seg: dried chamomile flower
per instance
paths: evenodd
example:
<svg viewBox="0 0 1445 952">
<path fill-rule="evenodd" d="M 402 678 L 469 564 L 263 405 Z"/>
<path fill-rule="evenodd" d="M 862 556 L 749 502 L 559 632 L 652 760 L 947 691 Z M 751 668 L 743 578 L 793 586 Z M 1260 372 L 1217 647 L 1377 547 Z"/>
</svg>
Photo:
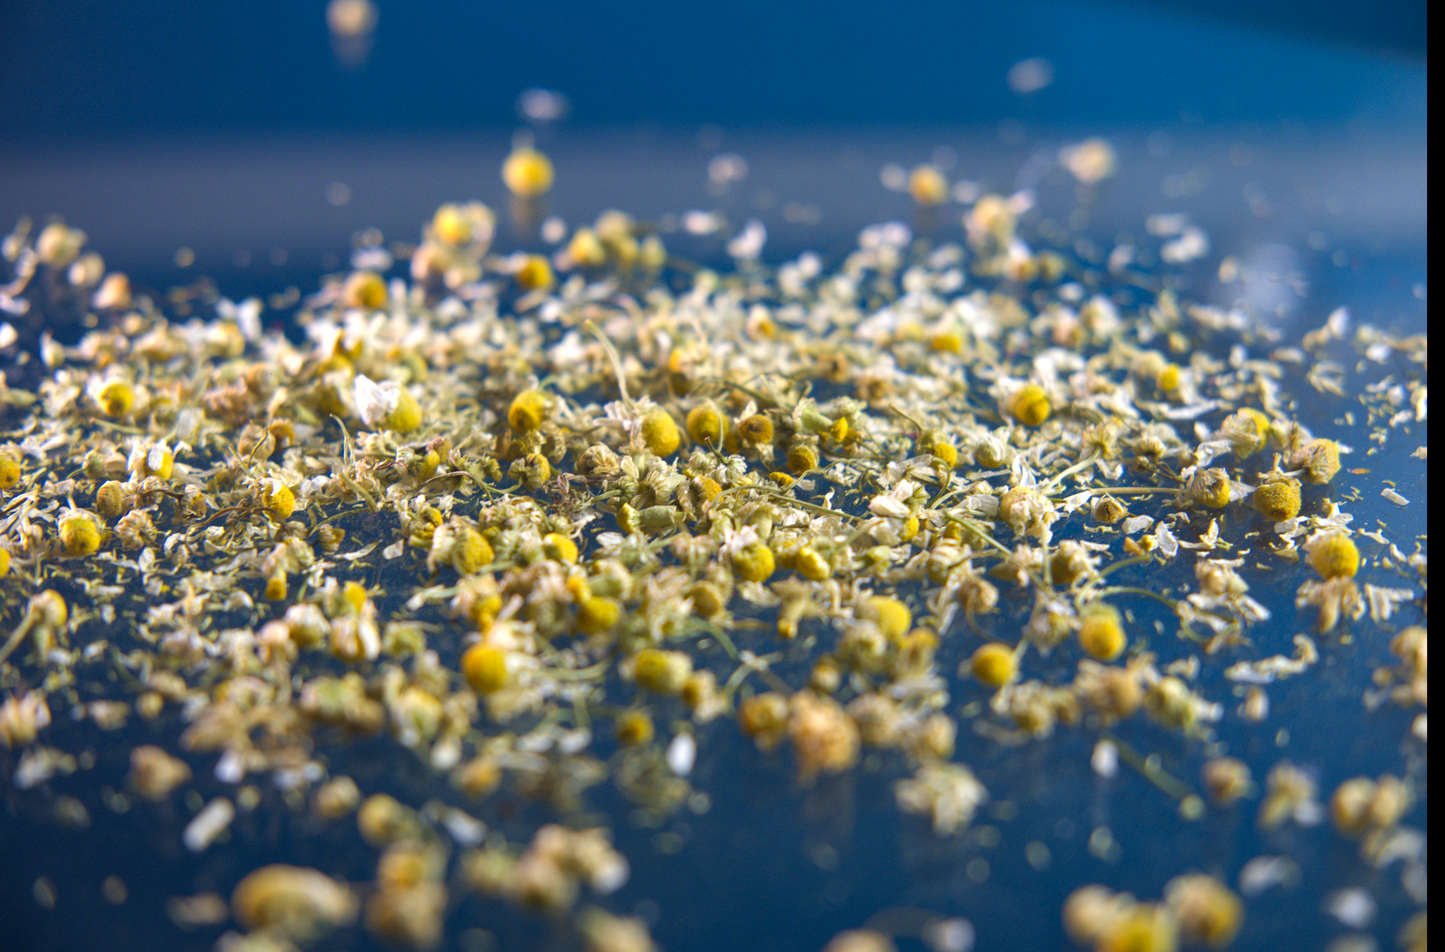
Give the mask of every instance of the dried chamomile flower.
<svg viewBox="0 0 1445 952">
<path fill-rule="evenodd" d="M 738 436 L 746 444 L 755 446 L 772 442 L 774 434 L 774 428 L 771 420 L 766 415 L 758 413 L 747 417 L 739 421 L 737 427 Z"/>
<path fill-rule="evenodd" d="M 1115 498 L 1111 496 L 1102 496 L 1094 501 L 1091 512 L 1094 519 L 1104 525 L 1113 525 L 1121 521 L 1128 516 L 1128 510 Z"/>
<path fill-rule="evenodd" d="M 96 403 L 103 413 L 112 418 L 122 418 L 129 415 L 136 402 L 135 388 L 129 381 L 117 378 L 108 381 L 100 387 L 96 394 Z"/>
<path fill-rule="evenodd" d="M 832 567 L 827 559 L 812 547 L 804 544 L 798 548 L 793 556 L 793 564 L 795 571 L 804 578 L 814 581 L 822 581 L 832 576 Z"/>
<path fill-rule="evenodd" d="M 1336 442 L 1328 439 L 1321 438 L 1309 441 L 1292 452 L 1289 459 L 1289 464 L 1293 469 L 1302 470 L 1303 480 L 1317 485 L 1329 483 L 1340 470 L 1340 447 Z"/>
<path fill-rule="evenodd" d="M 1394 776 L 1385 775 L 1375 780 L 1364 777 L 1358 777 L 1345 781 L 1337 788 L 1331 799 L 1330 806 L 1331 816 L 1335 827 L 1342 835 L 1357 838 L 1372 830 L 1388 829 L 1396 825 L 1412 803 L 1413 798 L 1406 784 Z"/>
<path fill-rule="evenodd" d="M 886 934 L 870 929 L 846 930 L 834 936 L 825 947 L 823 952 L 896 952 L 896 946 Z"/>
<path fill-rule="evenodd" d="M 938 430 L 925 430 L 920 433 L 915 444 L 919 455 L 931 455 L 942 464 L 944 469 L 951 470 L 958 464 L 958 449 Z"/>
<path fill-rule="evenodd" d="M 444 204 L 437 209 L 432 218 L 431 227 L 436 239 L 446 245 L 458 246 L 470 244 L 474 234 L 472 221 L 463 208 L 455 204 Z"/>
<path fill-rule="evenodd" d="M 104 528 L 94 514 L 83 510 L 71 509 L 62 515 L 57 524 L 57 533 L 61 548 L 66 555 L 73 557 L 84 557 L 94 554 L 100 547 L 104 538 Z"/>
<path fill-rule="evenodd" d="M 1085 945 L 1096 943 L 1109 927 L 1136 903 L 1134 897 L 1128 894 L 1116 894 L 1100 885 L 1087 885 L 1075 890 L 1066 900 L 1062 910 L 1062 920 L 1066 933 L 1076 944 Z"/>
<path fill-rule="evenodd" d="M 288 518 L 296 511 L 297 503 L 294 492 L 291 487 L 278 480 L 269 480 L 258 489 L 258 500 L 262 508 L 279 520 L 284 520 Z"/>
<path fill-rule="evenodd" d="M 1187 943 L 1207 945 L 1217 949 L 1225 948 L 1233 941 L 1243 923 L 1244 913 L 1243 903 L 1237 895 L 1215 878 L 1204 874 L 1195 873 L 1176 877 L 1166 884 L 1164 892 L 1165 903 L 1179 923 L 1180 936 Z"/>
<path fill-rule="evenodd" d="M 999 500 L 998 515 L 1017 536 L 1034 536 L 1046 542 L 1051 538 L 1050 525 L 1058 518 L 1053 502 L 1035 487 L 1020 486 L 1009 490 Z"/>
<path fill-rule="evenodd" d="M 924 763 L 912 777 L 901 780 L 895 785 L 895 797 L 900 808 L 906 812 L 927 817 L 931 820 L 934 832 L 941 836 L 950 836 L 966 828 L 971 822 L 979 806 L 989 799 L 988 791 L 965 765 L 948 763 Z"/>
<path fill-rule="evenodd" d="M 1240 799 L 1252 795 L 1255 790 L 1249 766 L 1237 758 L 1227 757 L 1219 757 L 1207 761 L 1203 767 L 1202 776 L 1205 789 L 1212 801 L 1218 806 L 1228 806 Z"/>
<path fill-rule="evenodd" d="M 809 691 L 800 691 L 792 697 L 786 731 L 792 743 L 801 779 L 806 782 L 820 772 L 837 773 L 851 768 L 858 759 L 859 739 L 856 725 L 833 699 L 816 695 Z"/>
<path fill-rule="evenodd" d="M 1171 910 L 1163 905 L 1151 903 L 1132 903 L 1103 926 L 1096 938 L 1095 952 L 1174 952 L 1179 942 L 1179 926 Z"/>
<path fill-rule="evenodd" d="M 1264 517 L 1272 522 L 1280 522 L 1292 519 L 1298 515 L 1301 507 L 1301 495 L 1299 482 L 1291 478 L 1284 477 L 1269 481 L 1256 488 L 1252 496 L 1255 507 Z"/>
<path fill-rule="evenodd" d="M 1082 659 L 1073 687 L 1079 699 L 1089 705 L 1107 722 L 1126 719 L 1134 714 L 1143 703 L 1144 691 L 1139 668 L 1132 664 L 1124 667 L 1104 665 Z"/>
<path fill-rule="evenodd" d="M 353 382 L 355 400 L 358 413 L 368 427 L 388 429 L 404 435 L 416 430 L 422 423 L 422 414 L 419 402 L 409 389 L 395 381 L 374 382 L 364 375 L 358 375 Z"/>
<path fill-rule="evenodd" d="M 778 744 L 785 734 L 789 716 L 788 699 L 775 692 L 766 692 L 745 699 L 738 707 L 738 721 L 743 732 L 754 739 L 762 750 L 770 750 Z"/>
<path fill-rule="evenodd" d="M 1267 791 L 1258 816 L 1258 826 L 1264 830 L 1272 830 L 1289 820 L 1303 824 L 1316 823 L 1322 810 L 1315 800 L 1318 788 L 1315 780 L 1303 771 L 1288 762 L 1281 762 L 1272 769 L 1267 778 Z"/>
<path fill-rule="evenodd" d="M 932 164 L 921 164 L 913 169 L 908 178 L 908 192 L 915 202 L 921 206 L 930 207 L 942 204 L 949 198 L 949 185 L 942 171 Z"/>
<path fill-rule="evenodd" d="M 190 781 L 192 774 L 190 767 L 185 762 L 171 756 L 158 746 L 144 745 L 131 750 L 130 787 L 139 795 L 154 802 L 161 802 L 167 799 L 176 788 Z"/>
<path fill-rule="evenodd" d="M 737 537 L 723 545 L 731 560 L 733 570 L 740 579 L 750 582 L 761 582 L 767 580 L 775 572 L 776 562 L 774 554 L 768 546 L 758 538 L 750 526 L 737 533 Z"/>
<path fill-rule="evenodd" d="M 692 674 L 692 662 L 690 656 L 682 652 L 657 650 L 649 648 L 638 653 L 634 660 L 634 677 L 639 685 L 653 692 L 666 695 L 675 695 L 681 692 Z"/>
<path fill-rule="evenodd" d="M 1231 482 L 1227 472 L 1220 468 L 1210 468 L 1196 471 L 1189 479 L 1185 491 L 1188 498 L 1194 504 L 1208 508 L 1218 509 L 1227 506 L 1231 499 Z"/>
<path fill-rule="evenodd" d="M 594 268 L 604 265 L 607 259 L 607 251 L 594 230 L 588 227 L 579 227 L 574 233 L 566 249 L 567 257 L 575 267 Z"/>
<path fill-rule="evenodd" d="M 1270 421 L 1263 413 L 1252 408 L 1241 408 L 1224 420 L 1220 429 L 1220 436 L 1228 442 L 1235 455 L 1241 459 L 1252 455 L 1262 449 L 1267 443 L 1271 430 Z"/>
<path fill-rule="evenodd" d="M 585 912 L 580 921 L 580 928 L 586 940 L 588 952 L 656 952 L 657 947 L 651 939 L 646 922 L 640 918 L 614 916 L 600 909 L 592 908 Z"/>
<path fill-rule="evenodd" d="M 349 924 L 356 916 L 357 900 L 348 888 L 314 869 L 277 864 L 255 870 L 240 881 L 233 892 L 231 901 L 232 913 L 240 924 L 249 929 L 266 929 L 294 942 L 309 942 L 332 930 Z"/>
<path fill-rule="evenodd" d="M 87 239 L 86 233 L 78 229 L 70 228 L 58 220 L 50 223 L 41 231 L 35 243 L 35 252 L 42 263 L 57 268 L 64 268 L 77 258 Z"/>
<path fill-rule="evenodd" d="M 114 480 L 109 480 L 97 488 L 95 504 L 96 510 L 107 520 L 113 520 L 118 518 L 132 506 L 132 500 L 124 484 Z"/>
<path fill-rule="evenodd" d="M 170 479 L 173 473 L 174 463 L 174 453 L 165 442 L 151 444 L 137 441 L 128 457 L 127 468 L 132 475 L 140 478 L 153 477 L 163 481 Z"/>
<path fill-rule="evenodd" d="M 640 709 L 623 713 L 617 720 L 615 727 L 615 735 L 620 745 L 629 747 L 646 745 L 652 741 L 655 731 L 652 720 L 646 712 Z"/>
<path fill-rule="evenodd" d="M 891 596 L 870 596 L 858 610 L 859 617 L 876 623 L 883 636 L 890 641 L 895 641 L 903 636 L 912 626 L 912 613 L 904 602 Z"/>
<path fill-rule="evenodd" d="M 546 456 L 539 452 L 533 452 L 513 461 L 508 470 L 508 475 L 528 489 L 537 490 L 552 479 L 552 466 Z"/>
<path fill-rule="evenodd" d="M 603 634 L 615 628 L 621 617 L 622 610 L 620 605 L 616 600 L 606 597 L 594 596 L 579 604 L 577 612 L 577 627 L 586 634 Z"/>
<path fill-rule="evenodd" d="M 1180 678 L 1171 675 L 1161 678 L 1149 687 L 1145 694 L 1144 705 L 1149 714 L 1166 726 L 1188 733 L 1196 729 L 1202 720 L 1218 720 L 1221 715 L 1218 705 L 1212 705 L 1195 695 Z"/>
</svg>

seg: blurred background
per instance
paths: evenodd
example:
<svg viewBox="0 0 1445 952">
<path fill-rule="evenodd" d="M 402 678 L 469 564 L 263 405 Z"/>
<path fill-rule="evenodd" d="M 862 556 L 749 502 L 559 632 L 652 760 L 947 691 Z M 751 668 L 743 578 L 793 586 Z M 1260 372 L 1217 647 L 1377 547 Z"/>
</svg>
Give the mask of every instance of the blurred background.
<svg viewBox="0 0 1445 952">
<path fill-rule="evenodd" d="M 43 141 L 72 144 L 164 134 L 459 132 L 506 128 L 514 121 L 517 93 L 532 86 L 563 91 L 572 102 L 571 122 L 579 127 L 726 124 L 786 126 L 978 123 L 1013 118 L 1080 124 L 1334 121 L 1424 114 L 1424 86 L 1410 81 L 1422 71 L 1425 54 L 1425 2 L 1116 0 L 1112 2 L 1032 0 L 1006 4 L 927 0 L 897 5 L 847 0 L 824 5 L 753 0 L 696 6 L 653 0 L 601 4 L 563 0 L 549 3 L 377 2 L 369 30 L 354 14 L 329 38 L 322 1 L 8 0 L 0 11 L 0 80 L 10 147 L 23 149 Z M 1033 57 L 1047 59 L 1057 81 L 1021 95 L 1006 82 L 1010 66 Z"/>
<path fill-rule="evenodd" d="M 1349 238 L 1347 255 L 1424 246 L 1425 3 L 1142 0 L 1025 0 L 1015 3 L 738 2 L 694 7 L 665 2 L 511 4 L 458 2 L 165 0 L 9 0 L 0 6 L 0 97 L 7 109 L 0 149 L 0 222 L 58 214 L 85 230 L 110 264 L 158 286 L 204 272 L 233 295 L 315 284 L 317 271 L 342 264 L 353 233 L 374 226 L 390 239 L 416 239 L 420 222 L 442 201 L 477 198 L 499 207 L 506 197 L 497 172 L 516 129 L 528 126 L 559 163 L 549 209 L 573 224 L 614 206 L 647 218 L 699 207 L 724 212 L 735 227 L 757 215 L 771 228 L 766 257 L 843 247 L 864 223 L 910 213 L 907 197 L 878 187 L 882 164 L 936 161 L 948 174 L 996 191 L 1020 187 L 1019 168 L 1046 179 L 1035 153 L 1088 134 L 1112 135 L 1124 161 L 1114 189 L 1129 197 L 1115 226 L 1139 227 L 1141 203 L 1197 214 L 1222 239 L 1326 243 L 1325 261 Z M 719 154 L 743 156 L 742 177 L 712 182 L 707 164 Z M 191 270 L 170 267 L 178 248 L 190 250 Z"/>
</svg>

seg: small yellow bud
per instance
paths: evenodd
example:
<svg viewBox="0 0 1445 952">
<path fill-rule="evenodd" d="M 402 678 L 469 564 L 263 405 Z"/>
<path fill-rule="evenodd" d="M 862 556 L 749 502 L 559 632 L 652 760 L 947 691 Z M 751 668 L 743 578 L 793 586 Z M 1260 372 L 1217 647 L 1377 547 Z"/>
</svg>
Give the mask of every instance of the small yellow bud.
<svg viewBox="0 0 1445 952">
<path fill-rule="evenodd" d="M 457 534 L 451 560 L 453 566 L 460 575 L 472 575 L 494 560 L 495 556 L 493 548 L 486 538 L 476 529 L 470 526 L 465 526 Z"/>
<path fill-rule="evenodd" d="M 1320 576 L 1327 579 L 1345 577 L 1353 577 L 1357 573 L 1360 562 L 1360 554 L 1356 545 L 1350 537 L 1344 533 L 1332 532 L 1317 538 L 1306 544 L 1309 563 Z"/>
<path fill-rule="evenodd" d="M 1253 495 L 1253 501 L 1256 508 L 1264 517 L 1272 522 L 1278 522 L 1292 519 L 1299 514 L 1301 506 L 1301 494 L 1299 484 L 1290 478 L 1258 486 Z"/>
<path fill-rule="evenodd" d="M 502 689 L 507 684 L 508 676 L 506 653 L 503 649 L 486 643 L 477 643 L 468 648 L 462 659 L 462 673 L 469 686 L 479 694 L 492 694 Z"/>
<path fill-rule="evenodd" d="M 681 692 L 692 672 L 692 664 L 689 656 L 681 652 L 662 651 L 657 649 L 643 649 L 635 658 L 635 678 L 638 684 L 648 690 L 665 695 L 675 695 Z"/>
<path fill-rule="evenodd" d="M 462 208 L 454 204 L 446 204 L 439 207 L 434 215 L 432 223 L 437 239 L 447 245 L 457 246 L 469 244 L 473 236 L 472 223 Z"/>
<path fill-rule="evenodd" d="M 941 170 L 930 164 L 921 164 L 913 169 L 908 181 L 908 191 L 915 202 L 921 206 L 930 207 L 943 204 L 947 200 L 949 193 L 948 182 Z"/>
<path fill-rule="evenodd" d="M 575 563 L 579 555 L 578 547 L 572 539 L 564 535 L 555 532 L 546 534 L 542 539 L 543 550 L 548 558 L 560 562 Z"/>
<path fill-rule="evenodd" d="M 23 473 L 22 467 L 19 462 L 8 457 L 0 457 L 0 489 L 10 489 L 18 483 Z"/>
<path fill-rule="evenodd" d="M 1083 612 L 1078 635 L 1080 645 L 1087 654 L 1102 661 L 1109 661 L 1119 656 L 1128 642 L 1122 628 L 1122 619 L 1117 609 L 1110 605 L 1102 603 L 1095 603 Z"/>
<path fill-rule="evenodd" d="M 696 443 L 713 447 L 721 447 L 726 431 L 726 419 L 712 404 L 702 404 L 689 411 L 686 421 L 686 425 L 689 436 Z"/>
<path fill-rule="evenodd" d="M 516 196 L 526 199 L 536 198 L 546 193 L 552 185 L 554 177 L 553 165 L 548 157 L 537 150 L 528 147 L 516 149 L 505 160 L 502 170 L 502 178 L 508 189 Z"/>
<path fill-rule="evenodd" d="M 591 268 L 599 267 L 606 263 L 606 250 L 594 231 L 590 228 L 582 227 L 577 229 L 567 247 L 567 255 L 576 267 Z"/>
<path fill-rule="evenodd" d="M 647 412 L 641 423 L 641 438 L 649 451 L 660 457 L 669 456 L 677 450 L 681 443 L 681 435 L 675 422 L 669 413 L 660 408 Z"/>
<path fill-rule="evenodd" d="M 1167 363 L 1156 377 L 1156 387 L 1165 393 L 1171 393 L 1179 389 L 1181 382 L 1181 371 L 1177 364 Z"/>
<path fill-rule="evenodd" d="M 133 386 L 126 380 L 116 379 L 108 382 L 102 387 L 97 396 L 97 402 L 102 412 L 111 417 L 123 417 L 130 413 L 135 401 L 135 394 Z"/>
<path fill-rule="evenodd" d="M 621 616 L 621 605 L 613 599 L 602 597 L 593 597 L 578 605 L 577 624 L 579 629 L 588 634 L 601 634 L 611 630 L 618 622 Z"/>
<path fill-rule="evenodd" d="M 912 626 L 912 613 L 905 603 L 896 598 L 885 596 L 870 596 L 859 611 L 860 617 L 876 622 L 883 635 L 890 640 L 901 638 Z"/>
<path fill-rule="evenodd" d="M 1009 409 L 1012 415 L 1020 422 L 1027 426 L 1039 426 L 1047 420 L 1051 413 L 1051 406 L 1047 394 L 1039 384 L 1029 383 L 1022 387 L 1012 398 Z"/>
<path fill-rule="evenodd" d="M 800 475 L 805 474 L 818 467 L 818 452 L 808 443 L 796 443 L 788 449 L 787 459 L 788 467 L 794 473 Z"/>
<path fill-rule="evenodd" d="M 556 281 L 551 266 L 546 258 L 540 255 L 528 255 L 522 265 L 516 270 L 514 277 L 520 287 L 525 291 L 550 289 Z"/>
<path fill-rule="evenodd" d="M 83 510 L 72 509 L 62 515 L 58 523 L 58 533 L 61 545 L 66 554 L 73 557 L 83 557 L 93 554 L 100 548 L 103 533 L 99 520 L 92 514 Z"/>
<path fill-rule="evenodd" d="M 794 560 L 796 571 L 805 578 L 815 581 L 821 581 L 830 577 L 832 573 L 832 568 L 827 559 L 810 546 L 804 545 L 797 550 Z"/>
<path fill-rule="evenodd" d="M 540 427 L 546 415 L 547 396 L 544 392 L 536 390 L 525 390 L 516 396 L 510 406 L 508 413 L 508 422 L 512 429 L 519 432 L 529 432 Z"/>
<path fill-rule="evenodd" d="M 293 514 L 296 508 L 296 500 L 293 490 L 284 484 L 278 483 L 268 490 L 263 488 L 259 494 L 259 501 L 264 509 L 279 519 L 284 520 Z"/>
<path fill-rule="evenodd" d="M 357 581 L 348 581 L 342 585 L 341 594 L 342 598 L 352 613 L 360 614 L 368 599 L 368 593 L 366 587 Z"/>
<path fill-rule="evenodd" d="M 738 576 L 746 581 L 761 582 L 769 578 L 775 570 L 775 557 L 770 548 L 762 541 L 754 541 L 742 547 L 732 558 L 733 567 Z"/>
<path fill-rule="evenodd" d="M 374 310 L 382 307 L 386 304 L 388 297 L 387 287 L 381 276 L 371 271 L 356 271 L 349 276 L 343 286 L 341 294 L 341 301 L 344 307 Z"/>
<path fill-rule="evenodd" d="M 653 738 L 655 732 L 651 718 L 643 711 L 630 711 L 619 716 L 615 729 L 618 742 L 623 746 L 640 746 L 649 743 Z"/>
<path fill-rule="evenodd" d="M 1017 663 L 1014 651 L 1002 643 L 990 643 L 977 648 L 970 661 L 970 669 L 975 679 L 988 686 L 995 688 L 1003 686 L 1013 679 L 1017 672 Z"/>
<path fill-rule="evenodd" d="M 929 339 L 931 348 L 937 352 L 960 353 L 963 345 L 962 337 L 955 331 L 948 330 L 935 333 Z"/>
<path fill-rule="evenodd" d="M 706 618 L 713 617 L 722 611 L 725 606 L 722 594 L 715 583 L 703 581 L 694 584 L 686 591 L 686 597 L 691 600 L 694 612 L 699 616 Z"/>
<path fill-rule="evenodd" d="M 738 430 L 740 438 L 749 444 L 758 445 L 771 442 L 774 434 L 774 428 L 770 419 L 762 414 L 755 414 L 740 421 L 738 425 Z"/>
<path fill-rule="evenodd" d="M 422 423 L 422 413 L 420 404 L 407 387 L 398 387 L 396 404 L 382 419 L 383 426 L 399 434 L 406 434 L 416 430 Z"/>
</svg>

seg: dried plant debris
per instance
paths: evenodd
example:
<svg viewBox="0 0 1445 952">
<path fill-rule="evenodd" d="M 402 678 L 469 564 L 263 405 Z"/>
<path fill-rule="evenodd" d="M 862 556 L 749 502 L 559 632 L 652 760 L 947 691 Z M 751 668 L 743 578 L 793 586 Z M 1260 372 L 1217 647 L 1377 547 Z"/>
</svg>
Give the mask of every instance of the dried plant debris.
<svg viewBox="0 0 1445 952">
<path fill-rule="evenodd" d="M 1350 510 L 1372 496 L 1405 508 L 1408 499 L 1355 464 L 1426 421 L 1426 339 L 1398 338 L 1337 313 L 1298 342 L 1280 340 L 1237 313 L 1189 303 L 1158 281 L 1146 295 L 1112 293 L 1134 250 L 1108 255 L 1109 267 L 1027 244 L 1028 196 L 969 195 L 965 243 L 930 245 L 898 222 L 870 228 L 834 270 L 814 256 L 764 268 L 761 225 L 732 239 L 737 271 L 687 270 L 646 225 L 614 211 L 573 232 L 552 257 L 494 251 L 496 215 L 478 202 L 440 207 L 397 277 L 386 260 L 331 279 L 299 306 L 293 338 L 263 328 L 261 301 L 154 301 L 105 266 L 74 227 L 23 223 L 5 240 L 4 342 L 16 346 L 28 311 L 63 305 L 96 316 L 72 345 L 43 334 L 0 391 L 0 568 L 9 630 L 0 647 L 0 730 L 8 781 L 25 789 L 89 767 L 95 753 L 50 747 L 62 716 L 120 738 L 130 717 L 157 728 L 129 752 L 128 798 L 188 805 L 184 844 L 205 851 L 251 810 L 289 809 L 323 823 L 356 824 L 376 853 L 375 882 L 346 884 L 317 869 L 264 865 L 234 886 L 226 948 L 293 948 L 354 924 L 399 947 L 437 947 L 445 912 L 468 890 L 567 919 L 588 949 L 652 950 L 647 922 L 600 909 L 631 869 L 589 798 L 610 779 L 643 818 L 707 810 L 706 763 L 738 733 L 794 771 L 801 790 L 856 771 L 886 771 L 900 808 L 941 841 L 989 839 L 980 811 L 1013 806 L 977 767 L 1063 730 L 1093 735 L 1094 771 L 1112 778 L 1122 760 L 1192 818 L 1259 796 L 1258 826 L 1270 832 L 1331 818 L 1371 864 L 1418 863 L 1424 839 L 1402 823 L 1421 772 L 1345 781 L 1324 806 L 1311 767 L 1278 760 L 1261 785 L 1218 739 L 1223 726 L 1269 719 L 1268 684 L 1302 682 L 1367 645 L 1389 643 L 1365 705 L 1426 706 L 1425 540 L 1362 524 Z M 1242 900 L 1211 875 L 1183 873 L 1149 903 L 1093 885 L 1072 894 L 1062 913 L 1068 934 L 1099 949 L 1229 945 L 1245 916 Z M 378 737 L 454 791 L 451 798 L 407 803 L 334 767 L 349 746 Z M 551 818 L 514 846 L 495 827 L 499 797 L 536 798 Z M 529 146 L 507 159 L 505 184 L 524 200 L 551 187 L 552 164 Z M 1199 751 L 1200 792 L 1121 736 Z M 1150 222 L 1170 262 L 1208 254 L 1208 238 L 1192 224 Z M 1085 142 L 1065 159 L 1082 182 L 1113 172 L 1113 149 Z M 925 206 L 954 196 L 938 168 L 919 166 L 904 186 Z M 219 921 L 215 901 L 175 899 L 176 923 Z M 1320 393 L 1347 409 L 1366 429 L 1309 416 Z M 828 948 L 892 948 L 889 936 L 865 930 L 838 936 Z"/>
</svg>

